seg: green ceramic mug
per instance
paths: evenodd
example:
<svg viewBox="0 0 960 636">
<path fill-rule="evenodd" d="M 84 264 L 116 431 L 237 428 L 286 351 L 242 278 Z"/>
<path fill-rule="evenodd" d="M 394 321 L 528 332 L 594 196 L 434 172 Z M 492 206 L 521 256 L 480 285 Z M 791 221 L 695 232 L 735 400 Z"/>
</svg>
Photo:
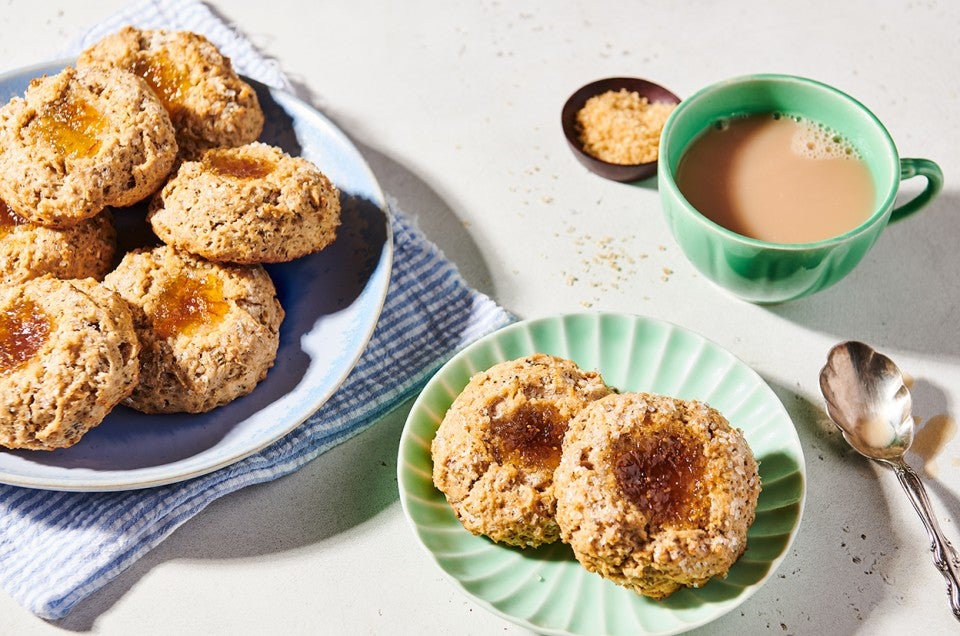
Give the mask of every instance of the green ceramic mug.
<svg viewBox="0 0 960 636">
<path fill-rule="evenodd" d="M 905 218 L 931 201 L 942 188 L 943 176 L 939 166 L 926 159 L 900 158 L 890 135 L 878 119 L 858 101 L 831 87 L 809 79 L 786 75 L 762 74 L 736 78 L 708 86 L 682 101 L 666 121 L 660 141 L 658 183 L 663 210 L 672 233 L 686 256 L 704 276 L 743 299 L 762 304 L 778 303 L 802 297 L 831 286 L 849 273 L 870 249 L 889 222 Z M 859 226 L 838 236 L 817 242 L 794 244 L 768 242 L 743 236 L 714 223 L 694 209 L 677 188 L 675 173 L 684 151 L 696 137 L 723 118 L 760 113 L 780 113 L 814 120 L 843 135 L 860 152 L 872 175 L 876 193 L 874 213 Z M 925 188 L 912 199 L 894 208 L 900 181 L 916 176 L 926 177 Z"/>
</svg>

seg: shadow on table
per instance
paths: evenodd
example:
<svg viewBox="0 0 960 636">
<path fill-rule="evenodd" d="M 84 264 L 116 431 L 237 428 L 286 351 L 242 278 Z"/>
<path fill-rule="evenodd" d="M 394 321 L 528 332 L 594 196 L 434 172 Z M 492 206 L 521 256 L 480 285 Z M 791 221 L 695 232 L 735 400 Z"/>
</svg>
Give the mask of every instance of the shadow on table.
<svg viewBox="0 0 960 636">
<path fill-rule="evenodd" d="M 949 408 L 947 394 L 945 390 L 927 378 L 916 378 L 910 390 L 913 407 L 912 412 L 917 422 L 913 446 L 906 456 L 907 462 L 914 468 L 929 492 L 934 510 L 944 534 L 956 548 L 960 548 L 960 537 L 957 533 L 957 524 L 944 524 L 945 519 L 960 519 L 960 498 L 958 494 L 945 487 L 938 477 L 942 472 L 953 469 L 944 465 L 950 460 L 943 456 L 943 444 L 956 434 L 955 425 L 949 427 L 939 415 L 947 413 Z M 918 534 L 917 541 L 924 540 L 926 536 L 918 516 L 915 523 L 915 530 Z"/>
<path fill-rule="evenodd" d="M 328 540 L 370 521 L 398 500 L 396 477 L 398 440 L 412 401 L 402 406 L 362 433 L 340 445 L 335 452 L 327 452 L 295 473 L 274 481 L 249 487 L 215 502 L 100 590 L 79 603 L 67 617 L 54 623 L 61 629 L 79 632 L 90 631 L 99 617 L 126 595 L 148 573 L 168 561 L 196 561 L 255 557 L 294 550 Z"/>
<path fill-rule="evenodd" d="M 898 557 L 892 544 L 896 537 L 892 523 L 886 513 L 879 472 L 847 446 L 820 406 L 799 396 L 789 388 L 765 378 L 786 408 L 797 430 L 805 456 L 807 487 L 805 509 L 798 534 L 787 555 L 767 583 L 740 607 L 692 634 L 727 634 L 742 630 L 741 617 L 756 616 L 768 622 L 776 633 L 855 633 L 872 608 L 888 600 L 896 592 L 886 581 L 885 571 L 898 568 Z"/>
<path fill-rule="evenodd" d="M 80 632 L 91 630 L 99 617 L 125 596 L 142 577 L 165 561 L 245 558 L 278 553 L 329 540 L 373 519 L 398 501 L 396 470 L 398 439 L 412 401 L 376 422 L 372 427 L 289 476 L 228 495 L 228 503 L 218 500 L 104 587 L 76 605 L 67 617 L 55 623 L 61 629 Z M 446 254 L 455 257 L 455 263 L 468 284 L 482 292 L 493 295 L 489 270 L 479 250 L 450 205 L 415 174 L 381 152 L 352 140 L 370 165 L 384 192 L 395 198 L 403 211 L 412 217 L 420 229 Z M 299 85 L 297 94 L 310 103 L 318 103 L 310 91 Z M 339 116 L 324 113 L 340 127 Z"/>
<path fill-rule="evenodd" d="M 956 237 L 960 235 L 960 192 L 944 191 L 932 204 L 914 215 L 888 227 L 872 250 L 851 274 L 832 287 L 809 297 L 768 308 L 775 314 L 818 331 L 835 334 L 838 340 L 859 339 L 880 349 L 894 347 L 919 353 L 960 358 L 960 323 L 957 319 L 960 303 L 955 286 L 960 277 L 960 251 L 956 246 Z"/>
<path fill-rule="evenodd" d="M 800 530 L 788 554 L 766 584 L 741 606 L 695 633 L 735 633 L 740 616 L 755 614 L 791 633 L 854 633 L 873 607 L 891 601 L 897 590 L 887 580 L 907 564 L 893 545 L 898 535 L 885 510 L 881 479 L 891 476 L 850 450 L 820 407 L 768 379 L 796 426 L 804 450 L 807 475 L 806 507 Z M 207 513 L 199 515 L 92 597 L 80 602 L 69 616 L 55 624 L 69 631 L 87 631 L 147 573 L 168 561 L 234 559 L 279 553 L 326 541 L 372 520 L 397 501 L 396 473 L 397 444 L 411 401 L 366 431 L 284 479 L 250 487 L 230 496 L 229 502 L 214 502 Z"/>
<path fill-rule="evenodd" d="M 384 192 L 395 199 L 401 209 L 415 221 L 417 227 L 449 258 L 454 261 L 461 275 L 471 287 L 489 296 L 495 296 L 490 273 L 484 257 L 466 229 L 456 210 L 458 196 L 456 192 L 437 192 L 419 175 L 395 159 L 364 143 L 349 133 L 345 133 L 359 150 L 376 176 Z M 324 114 L 342 130 L 347 131 L 360 129 L 363 125 L 352 122 L 349 114 L 333 112 L 323 109 Z M 322 99 L 309 86 L 293 81 L 296 96 L 311 104 L 322 104 Z"/>
</svg>

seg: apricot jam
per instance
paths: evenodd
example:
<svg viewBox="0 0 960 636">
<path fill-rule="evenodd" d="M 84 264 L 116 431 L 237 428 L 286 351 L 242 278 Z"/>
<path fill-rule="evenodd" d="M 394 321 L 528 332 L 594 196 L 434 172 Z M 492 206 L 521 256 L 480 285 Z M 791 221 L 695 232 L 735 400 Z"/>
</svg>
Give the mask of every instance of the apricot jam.
<svg viewBox="0 0 960 636">
<path fill-rule="evenodd" d="M 142 56 L 137 58 L 132 65 L 131 71 L 145 80 L 160 100 L 164 107 L 171 115 L 181 108 L 185 95 L 191 86 L 189 74 L 181 70 L 164 53 L 156 53 L 149 56 Z"/>
<path fill-rule="evenodd" d="M 80 158 L 94 157 L 101 147 L 100 135 L 106 126 L 106 120 L 98 110 L 82 99 L 66 94 L 54 101 L 46 104 L 38 111 L 38 116 L 34 123 L 42 137 L 46 139 L 60 154 Z"/>
<path fill-rule="evenodd" d="M 638 439 L 621 438 L 615 450 L 615 473 L 620 491 L 634 504 L 648 513 L 651 524 L 660 526 L 667 524 L 680 528 L 700 526 L 706 520 L 709 510 L 709 501 L 702 491 L 700 482 L 704 472 L 705 462 L 700 445 L 676 433 L 662 433 L 658 435 L 644 436 Z"/>
<path fill-rule="evenodd" d="M 495 461 L 502 464 L 511 462 L 537 468 L 554 469 L 559 465 L 562 441 L 567 427 L 567 420 L 552 406 L 533 405 L 527 402 L 504 418 L 491 418 L 491 451 Z"/>
<path fill-rule="evenodd" d="M 221 280 L 209 274 L 201 277 L 181 275 L 166 285 L 160 293 L 155 310 L 152 313 L 154 331 L 162 338 L 168 338 L 181 334 L 189 336 L 194 333 L 203 325 L 214 324 L 225 316 L 229 308 L 229 304 L 224 298 Z"/>
<path fill-rule="evenodd" d="M 266 177 L 274 168 L 273 162 L 266 160 L 250 157 L 237 157 L 222 153 L 215 152 L 204 155 L 204 164 L 218 175 L 243 179 L 254 179 Z"/>
<path fill-rule="evenodd" d="M 47 339 L 50 331 L 50 317 L 31 300 L 18 299 L 13 305 L 0 311 L 0 373 L 8 372 L 18 367 L 37 353 Z"/>
<path fill-rule="evenodd" d="M 4 201 L 0 200 L 0 237 L 6 234 L 15 227 L 26 224 L 29 222 L 14 212 Z"/>
</svg>

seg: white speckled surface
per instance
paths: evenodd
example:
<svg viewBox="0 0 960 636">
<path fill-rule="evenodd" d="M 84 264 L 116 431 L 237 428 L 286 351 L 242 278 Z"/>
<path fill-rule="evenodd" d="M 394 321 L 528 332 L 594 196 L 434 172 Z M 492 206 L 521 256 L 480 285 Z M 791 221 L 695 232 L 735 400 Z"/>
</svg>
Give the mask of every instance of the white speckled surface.
<svg viewBox="0 0 960 636">
<path fill-rule="evenodd" d="M 960 231 L 960 73 L 960 6 L 949 2 L 732 3 L 715 10 L 708 3 L 522 2 L 298 2 L 214 2 L 220 14 L 281 63 L 299 92 L 353 138 L 382 185 L 459 266 L 468 281 L 523 318 L 592 309 L 640 313 L 681 325 L 716 342 L 752 366 L 772 386 L 796 424 L 807 462 L 808 490 L 803 521 L 796 541 L 774 577 L 741 607 L 697 632 L 704 634 L 912 634 L 922 621 L 928 633 L 955 633 L 959 625 L 948 610 L 944 581 L 933 565 L 922 526 L 894 478 L 847 451 L 825 420 L 816 378 L 832 343 L 851 338 L 865 340 L 892 356 L 913 379 L 914 411 L 928 434 L 942 421 L 956 419 L 960 395 L 960 258 L 956 246 Z M 681 97 L 725 77 L 765 71 L 801 74 L 832 84 L 863 102 L 886 124 L 902 155 L 933 158 L 945 171 L 945 190 L 929 209 L 889 229 L 849 279 L 811 298 L 772 308 L 755 307 L 726 295 L 698 276 L 679 253 L 660 214 L 655 186 L 615 184 L 586 173 L 568 152 L 559 125 L 560 107 L 571 92 L 592 79 L 626 73 L 659 81 Z M 59 623 L 44 623 L 0 593 L 1 632 L 23 634 L 83 633 L 450 634 L 527 633 L 476 605 L 451 585 L 416 543 L 402 515 L 395 482 L 398 438 L 406 412 L 402 410 L 289 477 L 223 497 Z M 124 3 L 112 0 L 47 3 L 6 0 L 0 9 L 0 66 L 7 70 L 53 58 L 67 40 Z M 924 476 L 945 533 L 960 546 L 960 441 L 948 426 L 947 441 Z"/>
</svg>

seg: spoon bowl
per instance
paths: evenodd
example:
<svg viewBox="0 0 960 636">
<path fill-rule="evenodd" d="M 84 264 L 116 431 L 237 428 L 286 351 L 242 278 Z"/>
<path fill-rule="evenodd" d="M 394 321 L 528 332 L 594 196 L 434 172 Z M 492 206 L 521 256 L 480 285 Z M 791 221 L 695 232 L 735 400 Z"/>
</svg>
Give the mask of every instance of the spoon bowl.
<svg viewBox="0 0 960 636">
<path fill-rule="evenodd" d="M 946 579 L 948 595 L 954 616 L 960 621 L 960 560 L 939 527 L 923 483 L 903 458 L 913 439 L 912 399 L 899 369 L 892 360 L 862 342 L 848 341 L 834 346 L 828 354 L 827 362 L 820 373 L 820 384 L 830 418 L 836 424 L 849 444 L 862 455 L 892 468 L 927 530 L 936 566 Z"/>
<path fill-rule="evenodd" d="M 883 461 L 894 461 L 902 457 L 912 444 L 914 433 L 911 396 L 904 382 L 902 373 L 891 359 L 861 342 L 850 341 L 835 346 L 828 355 L 828 362 L 821 372 L 820 385 L 826 401 L 828 414 L 838 427 L 849 444 L 867 458 Z"/>
</svg>

